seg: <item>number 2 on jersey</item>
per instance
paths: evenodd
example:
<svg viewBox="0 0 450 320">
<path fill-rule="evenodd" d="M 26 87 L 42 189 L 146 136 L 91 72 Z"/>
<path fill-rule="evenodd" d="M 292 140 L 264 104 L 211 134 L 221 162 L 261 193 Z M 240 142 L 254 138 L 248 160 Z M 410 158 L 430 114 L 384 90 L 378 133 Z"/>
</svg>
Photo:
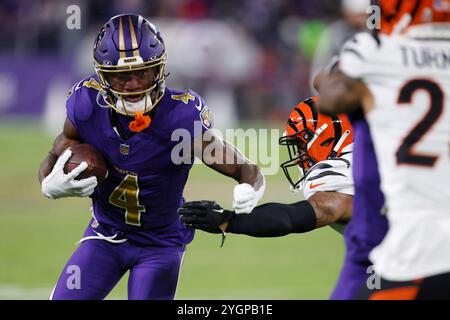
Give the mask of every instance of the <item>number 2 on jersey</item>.
<svg viewBox="0 0 450 320">
<path fill-rule="evenodd" d="M 424 90 L 429 94 L 431 103 L 430 104 L 428 112 L 423 117 L 404 139 L 396 153 L 397 164 L 405 164 L 432 167 L 439 157 L 439 155 L 425 154 L 419 154 L 413 150 L 414 145 L 430 130 L 433 125 L 439 118 L 442 113 L 443 109 L 444 94 L 439 85 L 432 81 L 425 79 L 416 79 L 408 82 L 401 88 L 397 103 L 402 104 L 411 103 L 413 96 L 417 90 Z"/>
<path fill-rule="evenodd" d="M 141 214 L 145 212 L 145 207 L 139 204 L 139 192 L 138 179 L 136 175 L 132 175 L 128 174 L 115 189 L 111 194 L 109 198 L 109 202 L 117 207 L 125 209 L 125 223 L 130 225 L 137 226 L 141 226 L 140 218 Z"/>
</svg>

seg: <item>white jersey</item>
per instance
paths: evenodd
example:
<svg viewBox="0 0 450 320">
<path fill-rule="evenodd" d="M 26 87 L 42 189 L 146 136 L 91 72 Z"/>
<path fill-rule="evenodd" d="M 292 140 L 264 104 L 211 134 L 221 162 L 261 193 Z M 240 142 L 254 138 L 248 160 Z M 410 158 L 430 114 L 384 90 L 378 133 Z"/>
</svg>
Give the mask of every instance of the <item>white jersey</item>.
<svg viewBox="0 0 450 320">
<path fill-rule="evenodd" d="M 381 179 L 381 187 L 385 195 L 389 225 L 388 233 L 380 245 L 373 250 L 370 256 L 377 273 L 388 280 L 402 281 L 429 276 L 450 271 L 450 24 L 428 24 L 411 27 L 407 34 L 375 37 L 367 33 L 359 34 L 343 46 L 339 61 L 341 71 L 351 77 L 361 79 L 370 90 L 374 98 L 374 107 L 366 115 L 375 147 Z"/>
<path fill-rule="evenodd" d="M 352 151 L 353 143 L 343 149 L 343 155 L 338 158 L 328 159 L 315 164 L 307 173 L 303 182 L 303 191 L 305 199 L 308 199 L 317 192 L 321 191 L 330 192 L 337 192 L 347 194 L 353 196 L 354 194 L 354 186 L 352 172 Z"/>
</svg>

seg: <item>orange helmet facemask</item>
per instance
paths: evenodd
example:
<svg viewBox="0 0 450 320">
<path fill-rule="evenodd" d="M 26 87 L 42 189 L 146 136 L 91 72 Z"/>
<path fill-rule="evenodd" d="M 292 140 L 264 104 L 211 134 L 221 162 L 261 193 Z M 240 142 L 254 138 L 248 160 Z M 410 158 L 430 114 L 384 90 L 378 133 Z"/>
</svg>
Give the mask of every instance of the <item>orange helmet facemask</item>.
<svg viewBox="0 0 450 320">
<path fill-rule="evenodd" d="M 315 96 L 303 101 L 294 108 L 287 122 L 286 132 L 284 136 L 279 139 L 279 144 L 287 147 L 289 160 L 281 164 L 284 173 L 290 184 L 292 190 L 299 190 L 302 186 L 301 184 L 309 169 L 319 162 L 331 158 L 338 157 L 342 154 L 342 150 L 353 142 L 353 132 L 349 121 L 346 115 L 340 115 L 336 117 L 331 117 L 318 113 L 315 103 L 319 97 Z M 300 175 L 297 179 L 293 177 L 292 169 L 300 169 Z"/>
<path fill-rule="evenodd" d="M 381 33 L 390 34 L 398 29 L 399 30 L 418 24 L 434 22 L 448 22 L 450 19 L 450 0 L 375 0 L 375 4 L 379 5 L 381 10 Z"/>
</svg>

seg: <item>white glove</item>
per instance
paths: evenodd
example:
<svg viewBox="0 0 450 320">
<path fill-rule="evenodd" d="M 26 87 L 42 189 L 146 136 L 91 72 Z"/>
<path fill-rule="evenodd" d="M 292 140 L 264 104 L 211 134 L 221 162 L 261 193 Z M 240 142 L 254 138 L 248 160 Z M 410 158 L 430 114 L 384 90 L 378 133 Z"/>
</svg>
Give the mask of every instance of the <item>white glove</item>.
<svg viewBox="0 0 450 320">
<path fill-rule="evenodd" d="M 95 176 L 79 180 L 74 180 L 78 175 L 88 167 L 88 163 L 83 162 L 66 175 L 64 172 L 64 168 L 65 164 L 72 155 L 71 148 L 65 150 L 63 154 L 57 160 L 50 174 L 43 179 L 41 187 L 41 192 L 47 197 L 51 199 L 55 199 L 74 196 L 79 197 L 85 197 L 91 195 L 97 185 L 97 179 Z"/>
<path fill-rule="evenodd" d="M 264 184 L 256 191 L 251 185 L 246 183 L 243 183 L 235 186 L 233 194 L 233 208 L 237 214 L 244 213 L 250 213 L 257 204 L 260 199 L 261 199 L 264 192 L 265 184 Z"/>
</svg>

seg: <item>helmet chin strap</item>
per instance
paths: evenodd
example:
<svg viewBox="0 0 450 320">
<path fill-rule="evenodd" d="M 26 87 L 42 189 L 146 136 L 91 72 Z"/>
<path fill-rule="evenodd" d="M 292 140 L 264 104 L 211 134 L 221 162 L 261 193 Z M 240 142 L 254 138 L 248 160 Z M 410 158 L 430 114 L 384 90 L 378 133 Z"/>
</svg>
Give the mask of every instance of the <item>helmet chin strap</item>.
<svg viewBox="0 0 450 320">
<path fill-rule="evenodd" d="M 122 96 L 118 96 L 116 102 L 116 111 L 120 113 L 125 114 L 129 116 L 134 116 L 134 120 L 129 123 L 129 128 L 131 131 L 136 133 L 148 128 L 151 122 L 151 119 L 149 115 L 143 115 L 146 113 L 150 112 L 154 107 L 149 91 L 142 99 L 136 102 L 130 102 L 125 100 Z"/>
<path fill-rule="evenodd" d="M 298 186 L 294 187 L 291 185 L 289 185 L 290 192 L 296 193 L 300 193 L 298 192 L 302 191 L 303 187 L 303 183 L 300 183 Z"/>
<path fill-rule="evenodd" d="M 135 115 L 138 112 L 142 113 L 146 113 L 150 111 L 154 108 L 153 102 L 149 92 L 140 100 L 136 102 L 131 102 L 127 101 L 121 96 L 117 97 L 115 106 L 117 111 L 120 113 L 125 114 L 131 116 Z"/>
</svg>

